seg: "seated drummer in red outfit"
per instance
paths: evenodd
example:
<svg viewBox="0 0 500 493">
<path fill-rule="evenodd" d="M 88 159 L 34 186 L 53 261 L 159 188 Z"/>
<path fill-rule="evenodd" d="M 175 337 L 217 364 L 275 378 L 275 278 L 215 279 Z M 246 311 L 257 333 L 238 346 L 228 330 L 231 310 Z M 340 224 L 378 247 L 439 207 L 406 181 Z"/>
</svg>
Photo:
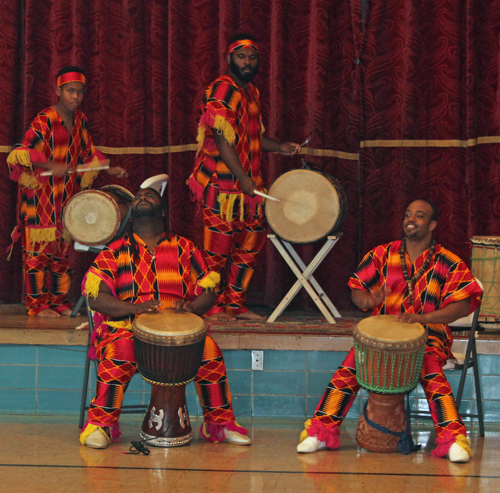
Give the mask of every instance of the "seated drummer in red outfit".
<svg viewBox="0 0 500 493">
<path fill-rule="evenodd" d="M 84 279 L 84 294 L 88 297 L 91 308 L 98 312 L 94 318 L 95 327 L 93 342 L 96 357 L 99 362 L 95 397 L 90 404 L 87 422 L 80 436 L 81 444 L 93 448 L 106 448 L 113 438 L 119 438 L 118 424 L 124 393 L 137 368 L 131 324 L 137 315 L 145 312 L 172 308 L 202 315 L 216 302 L 214 290 L 221 277 L 208 268 L 201 253 L 192 242 L 168 231 L 168 210 L 158 191 L 151 188 L 139 190 L 132 203 L 132 219 L 129 232 L 109 244 L 97 257 Z M 203 410 L 204 420 L 200 432 L 201 436 L 210 442 L 226 442 L 238 445 L 251 445 L 246 429 L 236 424 L 222 352 L 211 336 L 207 334 L 201 365 L 195 378 L 195 384 Z"/>
<path fill-rule="evenodd" d="M 458 412 L 451 388 L 441 368 L 451 356 L 452 337 L 448 324 L 471 313 L 479 306 L 482 291 L 469 270 L 461 259 L 435 242 L 431 234 L 437 225 L 438 211 L 433 204 L 425 200 L 416 200 L 407 207 L 403 222 L 404 239 L 374 248 L 364 257 L 348 284 L 352 290 L 352 300 L 360 309 L 372 311 L 371 315 L 398 315 L 399 321 L 407 323 L 420 322 L 429 333 L 419 381 L 423 388 L 428 401 L 437 435 L 436 448 L 431 454 L 436 457 L 447 457 L 453 462 L 467 462 L 473 454 L 464 424 Z M 356 378 L 354 352 L 352 348 L 347 357 L 334 375 L 323 396 L 312 419 L 306 422 L 297 451 L 301 453 L 311 453 L 325 448 L 334 449 L 340 447 L 339 432 L 340 426 L 352 404 L 360 387 Z"/>
</svg>

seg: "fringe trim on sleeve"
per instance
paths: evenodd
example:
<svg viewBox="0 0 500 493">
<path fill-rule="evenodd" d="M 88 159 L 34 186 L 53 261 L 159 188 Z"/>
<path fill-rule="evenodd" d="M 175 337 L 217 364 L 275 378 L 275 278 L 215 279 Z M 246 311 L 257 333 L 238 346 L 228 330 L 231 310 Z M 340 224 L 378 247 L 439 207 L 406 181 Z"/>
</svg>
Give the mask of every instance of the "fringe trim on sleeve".
<svg viewBox="0 0 500 493">
<path fill-rule="evenodd" d="M 199 284 L 200 287 L 206 289 L 214 289 L 216 286 L 220 281 L 220 277 L 219 273 L 213 272 L 211 272 L 208 276 L 203 279 Z"/>
<path fill-rule="evenodd" d="M 232 125 L 223 117 L 219 115 L 215 115 L 214 124 L 213 128 L 217 130 L 218 134 L 223 136 L 230 145 L 234 145 L 236 140 L 236 136 L 235 131 Z"/>
<path fill-rule="evenodd" d="M 84 190 L 90 187 L 91 186 L 93 181 L 97 176 L 99 172 L 98 170 L 93 170 L 95 171 L 88 171 L 84 173 L 83 174 L 80 185 L 82 190 Z M 95 156 L 88 167 L 90 169 L 100 166 L 100 162 L 97 156 Z"/>
<path fill-rule="evenodd" d="M 196 140 L 198 144 L 196 156 L 198 156 L 202 150 L 203 144 L 205 137 L 205 125 L 201 125 L 198 127 L 198 131 L 197 135 Z"/>
<path fill-rule="evenodd" d="M 21 165 L 31 170 L 32 168 L 32 164 L 29 150 L 15 149 L 7 156 L 7 163 L 11 165 Z"/>
<path fill-rule="evenodd" d="M 103 281 L 98 276 L 89 271 L 87 274 L 85 284 L 83 291 L 83 295 L 89 298 L 91 295 L 95 299 L 97 298 L 99 291 L 100 283 Z"/>
<path fill-rule="evenodd" d="M 236 140 L 236 136 L 234 128 L 226 118 L 220 115 L 215 115 L 213 123 L 213 129 L 215 129 L 220 136 L 221 134 L 230 145 L 234 145 Z M 202 148 L 205 137 L 205 133 L 206 123 L 200 123 L 198 128 L 198 132 L 196 140 L 198 144 L 197 155 L 199 154 Z"/>
<path fill-rule="evenodd" d="M 26 188 L 35 189 L 39 189 L 42 185 L 34 174 L 29 150 L 14 149 L 7 157 L 7 162 L 11 167 L 19 165 L 24 168 L 13 171 L 11 178 L 15 178 L 20 185 Z"/>
</svg>

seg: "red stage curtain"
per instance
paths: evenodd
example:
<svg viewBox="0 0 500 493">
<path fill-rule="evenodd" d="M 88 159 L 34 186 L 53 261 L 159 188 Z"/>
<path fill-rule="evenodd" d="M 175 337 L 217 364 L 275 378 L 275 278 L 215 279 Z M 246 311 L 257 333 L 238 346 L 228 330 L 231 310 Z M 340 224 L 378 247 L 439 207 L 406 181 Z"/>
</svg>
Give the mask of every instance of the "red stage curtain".
<svg viewBox="0 0 500 493">
<path fill-rule="evenodd" d="M 437 0 L 429 2 L 414 0 L 368 0 L 367 14 L 361 52 L 362 102 L 363 123 L 361 148 L 361 204 L 360 216 L 362 237 L 360 248 L 362 254 L 374 246 L 401 236 L 401 221 L 405 206 L 414 198 L 426 197 L 435 202 L 442 214 L 436 232 L 437 239 L 468 262 L 470 254 L 467 241 L 474 235 L 500 236 L 500 107 L 499 62 L 500 2 L 493 0 Z"/>
<path fill-rule="evenodd" d="M 414 0 L 367 0 L 366 16 L 362 31 L 360 0 L 191 0 L 92 0 L 53 0 L 47 3 L 30 0 L 0 0 L 2 23 L 0 34 L 0 197 L 0 249 L 5 252 L 15 221 L 16 187 L 9 179 L 4 157 L 39 110 L 55 102 L 54 79 L 61 66 L 76 63 L 86 70 L 89 82 L 83 109 L 88 115 L 93 138 L 110 155 L 112 162 L 128 168 L 130 176 L 123 184 L 134 192 L 146 177 L 166 171 L 171 177 L 168 197 L 172 229 L 199 242 L 201 229 L 185 183 L 193 166 L 194 152 L 184 150 L 195 142 L 199 100 L 207 84 L 226 69 L 224 51 L 227 40 L 234 31 L 249 30 L 257 36 L 262 47 L 261 70 L 255 81 L 261 92 L 265 125 L 270 137 L 300 142 L 311 136 L 310 146 L 327 152 L 323 155 L 305 157 L 342 182 L 350 209 L 343 228 L 344 235 L 316 276 L 339 309 L 351 308 L 346 282 L 360 256 L 377 244 L 400 238 L 403 209 L 415 196 L 429 197 L 442 210 L 437 239 L 468 261 L 468 240 L 472 235 L 500 236 L 500 110 L 499 61 L 500 4 L 494 0 L 436 0 L 430 3 Z M 275 306 L 296 279 L 272 245 L 266 246 L 250 289 L 250 302 Z M 20 254 L 17 247 L 10 262 L 0 254 L 0 283 L 3 302 L 21 301 L 22 291 Z M 301 158 L 264 157 L 264 174 L 268 185 L 286 170 L 301 167 Z M 78 296 L 78 285 L 91 257 L 75 253 L 72 299 Z M 320 245 L 300 246 L 299 251 L 309 260 Z M 295 306 L 314 306 L 303 293 Z M 103 174 L 95 185 L 107 184 L 109 177 Z"/>
<path fill-rule="evenodd" d="M 126 167 L 131 175 L 121 184 L 135 192 L 142 181 L 151 175 L 166 172 L 170 175 L 168 203 L 172 230 L 195 240 L 200 238 L 201 224 L 185 183 L 194 163 L 194 151 L 168 153 L 164 146 L 185 146 L 195 143 L 198 107 L 204 87 L 227 68 L 224 53 L 228 38 L 235 32 L 247 30 L 256 34 L 261 46 L 261 69 L 255 81 L 261 93 L 265 124 L 269 137 L 300 142 L 310 136 L 312 147 L 333 151 L 328 156 L 310 158 L 322 169 L 338 178 L 344 187 L 349 201 L 349 213 L 343 229 L 344 236 L 317 276 L 338 307 L 349 306 L 346 282 L 355 264 L 358 176 L 359 109 L 356 62 L 360 35 L 360 0 L 242 0 L 237 2 L 233 0 L 54 0 L 47 2 L 28 0 L 0 0 L 3 27 L 0 31 L 0 147 L 1 190 L 0 249 L 4 252 L 15 223 L 16 187 L 9 179 L 5 159 L 9 147 L 15 143 L 38 111 L 55 102 L 55 76 L 61 67 L 68 64 L 80 65 L 87 73 L 88 83 L 83 109 L 89 118 L 91 133 L 97 145 L 108 149 L 112 163 Z M 250 303 L 277 304 L 294 281 L 292 274 L 270 244 L 266 246 L 251 288 Z M 4 254 L 0 254 L 0 283 L 3 303 L 20 301 L 22 296 L 20 252 L 17 246 L 11 262 L 7 262 Z M 278 156 L 265 156 L 264 173 L 268 184 L 283 172 L 301 166 L 301 157 L 289 159 Z M 89 255 L 73 254 L 72 299 L 78 296 L 80 280 L 91 259 Z M 319 245 L 311 245 L 300 249 L 309 260 Z M 104 173 L 94 185 L 99 186 L 110 181 Z M 310 306 L 310 301 L 303 297 L 297 301 L 302 306 Z"/>
</svg>

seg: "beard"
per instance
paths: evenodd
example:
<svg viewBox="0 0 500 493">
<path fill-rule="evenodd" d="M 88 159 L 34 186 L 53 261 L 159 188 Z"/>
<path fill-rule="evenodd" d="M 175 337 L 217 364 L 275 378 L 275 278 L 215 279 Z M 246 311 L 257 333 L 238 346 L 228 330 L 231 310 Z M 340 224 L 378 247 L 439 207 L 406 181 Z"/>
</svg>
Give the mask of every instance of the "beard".
<svg viewBox="0 0 500 493">
<path fill-rule="evenodd" d="M 149 218 L 162 218 L 163 209 L 161 204 L 157 204 L 150 207 L 141 207 L 137 208 L 137 207 L 133 208 L 131 214 L 132 220 L 134 220 L 148 217 Z"/>
<path fill-rule="evenodd" d="M 245 83 L 251 82 L 257 74 L 259 68 L 259 64 L 256 65 L 255 70 L 250 67 L 251 71 L 249 72 L 242 72 L 241 68 L 234 62 L 231 55 L 230 62 L 230 68 L 233 73 L 237 76 L 239 80 Z"/>
</svg>

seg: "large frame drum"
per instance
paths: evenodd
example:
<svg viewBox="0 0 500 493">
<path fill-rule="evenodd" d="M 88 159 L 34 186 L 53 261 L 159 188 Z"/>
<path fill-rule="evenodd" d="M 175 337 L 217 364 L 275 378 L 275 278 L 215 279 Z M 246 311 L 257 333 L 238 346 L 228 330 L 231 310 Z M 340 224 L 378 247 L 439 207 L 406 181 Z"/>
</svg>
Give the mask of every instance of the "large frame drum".
<svg viewBox="0 0 500 493">
<path fill-rule="evenodd" d="M 335 179 L 319 172 L 306 169 L 299 169 L 290 171 L 282 175 L 274 182 L 269 190 L 269 195 L 277 198 L 281 202 L 266 201 L 265 213 L 269 226 L 281 238 L 292 243 L 309 243 L 317 241 L 336 231 L 341 227 L 347 212 L 347 201 L 343 190 L 339 182 Z"/>
<path fill-rule="evenodd" d="M 484 292 L 479 315 L 479 321 L 489 323 L 500 323 L 500 237 L 475 236 L 471 239 L 472 249 L 472 271 L 475 277 L 481 281 L 484 287 Z"/>
<path fill-rule="evenodd" d="M 87 246 L 97 246 L 104 245 L 113 239 L 119 230 L 122 220 L 126 217 L 134 196 L 126 189 L 117 185 L 108 185 L 99 190 L 85 190 L 74 195 L 67 203 L 63 212 L 63 223 L 66 231 L 73 240 Z"/>
<path fill-rule="evenodd" d="M 419 323 L 408 324 L 397 322 L 395 316 L 380 315 L 367 318 L 361 321 L 353 331 L 357 380 L 362 387 L 370 391 L 366 408 L 367 416 L 369 420 L 394 432 L 401 433 L 406 429 L 407 421 L 404 403 L 404 394 L 417 386 L 422 365 L 427 337 L 426 329 Z M 398 452 L 399 437 L 376 430 L 367 422 L 362 414 L 359 419 L 356 440 L 361 447 L 374 452 Z"/>
<path fill-rule="evenodd" d="M 141 438 L 151 445 L 162 447 L 174 447 L 186 445 L 192 440 L 192 429 L 190 423 L 185 394 L 185 385 L 194 379 L 201 364 L 207 331 L 207 328 L 202 318 L 188 312 L 177 312 L 173 310 L 150 312 L 139 315 L 132 326 L 135 339 L 135 355 L 138 366 L 143 378 L 152 384 L 151 399 L 141 427 Z"/>
</svg>

